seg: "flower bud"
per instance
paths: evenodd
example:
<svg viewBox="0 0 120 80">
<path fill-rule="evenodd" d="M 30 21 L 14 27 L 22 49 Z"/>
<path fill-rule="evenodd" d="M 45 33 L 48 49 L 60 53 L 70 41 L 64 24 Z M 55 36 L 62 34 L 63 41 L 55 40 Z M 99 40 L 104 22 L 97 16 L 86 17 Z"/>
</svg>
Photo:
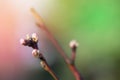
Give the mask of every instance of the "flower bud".
<svg viewBox="0 0 120 80">
<path fill-rule="evenodd" d="M 20 43 L 23 45 L 26 43 L 24 39 L 20 39 Z"/>
<path fill-rule="evenodd" d="M 39 50 L 35 49 L 32 51 L 32 55 L 35 57 L 38 57 L 39 55 Z"/>
<path fill-rule="evenodd" d="M 69 44 L 70 48 L 74 48 L 78 47 L 79 44 L 78 44 L 76 40 L 72 40 Z"/>
<path fill-rule="evenodd" d="M 30 39 L 30 35 L 28 33 L 26 36 L 27 41 L 28 40 Z"/>
<path fill-rule="evenodd" d="M 38 42 L 38 37 L 36 33 L 33 33 L 32 35 L 32 39 L 34 42 Z"/>
</svg>

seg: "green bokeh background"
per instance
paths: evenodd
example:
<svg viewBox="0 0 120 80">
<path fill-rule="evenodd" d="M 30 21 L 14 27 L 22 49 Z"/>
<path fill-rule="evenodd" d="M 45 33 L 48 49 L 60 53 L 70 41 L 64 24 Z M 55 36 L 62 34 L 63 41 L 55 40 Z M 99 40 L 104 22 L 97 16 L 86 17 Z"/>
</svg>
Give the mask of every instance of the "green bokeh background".
<svg viewBox="0 0 120 80">
<path fill-rule="evenodd" d="M 43 19 L 48 27 L 52 32 L 60 43 L 69 56 L 71 55 L 70 50 L 68 45 L 70 41 L 70 40 L 74 39 L 78 41 L 79 43 L 78 51 L 77 52 L 76 65 L 85 80 L 120 80 L 120 1 L 118 0 L 58 0 L 54 3 L 53 4 L 54 8 L 48 13 L 48 17 Z M 53 68 L 58 75 L 61 79 L 59 80 L 75 80 L 71 73 L 67 67 L 60 56 L 58 59 L 59 61 L 54 66 L 53 64 Z M 49 76 L 46 80 L 51 80 L 49 74 L 45 74 Z M 37 80 L 39 78 L 35 79 L 33 80 Z"/>
</svg>

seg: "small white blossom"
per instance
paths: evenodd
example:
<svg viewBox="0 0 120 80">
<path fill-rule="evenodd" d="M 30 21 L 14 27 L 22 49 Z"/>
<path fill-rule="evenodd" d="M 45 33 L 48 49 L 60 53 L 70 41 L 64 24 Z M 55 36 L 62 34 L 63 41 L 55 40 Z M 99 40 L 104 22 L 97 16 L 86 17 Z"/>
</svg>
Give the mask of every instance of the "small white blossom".
<svg viewBox="0 0 120 80">
<path fill-rule="evenodd" d="M 30 39 L 30 35 L 28 33 L 26 36 L 27 41 L 28 40 Z"/>
<path fill-rule="evenodd" d="M 79 45 L 76 40 L 72 40 L 69 44 L 69 45 L 71 48 L 75 47 L 79 47 L 77 46 Z"/>
<path fill-rule="evenodd" d="M 38 42 L 38 37 L 36 33 L 33 33 L 32 36 L 33 41 Z"/>
<path fill-rule="evenodd" d="M 25 40 L 24 39 L 20 39 L 20 42 L 22 45 L 25 44 Z"/>
<path fill-rule="evenodd" d="M 39 51 L 40 50 L 34 49 L 32 52 L 32 54 L 34 57 L 38 57 Z"/>
</svg>

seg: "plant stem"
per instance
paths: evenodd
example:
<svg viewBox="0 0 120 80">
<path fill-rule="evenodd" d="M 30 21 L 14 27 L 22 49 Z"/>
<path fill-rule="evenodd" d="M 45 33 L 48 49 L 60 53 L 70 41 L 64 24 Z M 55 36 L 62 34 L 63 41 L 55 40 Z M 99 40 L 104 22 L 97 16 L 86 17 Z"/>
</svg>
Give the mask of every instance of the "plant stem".
<svg viewBox="0 0 120 80">
<path fill-rule="evenodd" d="M 75 76 L 76 80 L 82 80 L 80 74 L 75 65 L 69 65 L 69 67 L 74 76 Z"/>
<path fill-rule="evenodd" d="M 72 64 L 75 64 L 76 54 L 76 50 L 73 50 L 72 48 L 71 60 Z"/>
<path fill-rule="evenodd" d="M 55 74 L 51 68 L 48 64 L 45 58 L 41 52 L 40 54 L 39 52 L 38 57 L 41 61 L 40 63 L 44 70 L 45 70 L 50 73 L 52 77 L 56 80 L 60 80 L 59 79 L 56 74 Z"/>
<path fill-rule="evenodd" d="M 79 72 L 74 64 L 71 63 L 71 59 L 69 58 L 68 57 L 65 53 L 61 46 L 60 46 L 58 42 L 52 34 L 47 28 L 44 24 L 44 23 L 40 15 L 36 12 L 34 8 L 31 8 L 31 11 L 33 15 L 37 21 L 37 26 L 43 30 L 44 31 L 45 31 L 47 36 L 53 44 L 58 51 L 61 55 L 66 63 L 67 64 L 68 64 L 69 69 L 70 69 L 74 76 L 75 76 L 76 80 L 81 80 L 81 76 L 80 76 Z M 73 55 L 73 58 L 75 58 L 75 55 Z"/>
<path fill-rule="evenodd" d="M 54 73 L 46 61 L 41 61 L 41 64 L 44 69 L 45 70 L 50 73 L 52 77 L 56 80 L 59 80 L 55 73 Z"/>
</svg>

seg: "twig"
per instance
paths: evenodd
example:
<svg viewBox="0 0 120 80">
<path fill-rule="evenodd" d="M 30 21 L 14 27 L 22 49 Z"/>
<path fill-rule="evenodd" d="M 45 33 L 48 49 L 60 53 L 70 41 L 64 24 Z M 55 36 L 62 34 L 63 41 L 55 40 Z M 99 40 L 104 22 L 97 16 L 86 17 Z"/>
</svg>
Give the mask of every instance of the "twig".
<svg viewBox="0 0 120 80">
<path fill-rule="evenodd" d="M 34 8 L 31 8 L 31 11 L 37 22 L 37 26 L 42 29 L 42 30 L 46 32 L 46 34 L 50 40 L 59 52 L 63 58 L 66 63 L 66 65 L 67 63 L 70 70 L 71 70 L 76 79 L 77 80 L 81 80 L 81 78 L 80 74 L 75 65 L 76 64 L 73 64 L 75 58 L 75 54 L 73 53 L 72 55 L 73 62 L 71 62 L 72 60 L 69 58 L 68 57 L 65 53 L 64 51 L 57 41 L 52 34 L 47 28 L 44 24 L 44 23 L 40 15 L 36 12 Z"/>
<path fill-rule="evenodd" d="M 40 63 L 44 70 L 45 70 L 50 73 L 55 80 L 59 80 L 55 73 L 54 73 L 48 64 L 46 60 L 42 54 L 39 54 L 39 59 L 42 61 Z"/>
<path fill-rule="evenodd" d="M 76 50 L 78 46 L 78 44 L 76 40 L 72 40 L 69 45 L 69 46 L 71 49 L 72 50 L 71 59 L 72 64 L 76 65 L 75 64 L 76 54 Z"/>
<path fill-rule="evenodd" d="M 28 34 L 26 38 L 27 39 L 21 39 L 20 41 L 22 45 L 32 47 L 33 49 L 32 53 L 34 57 L 38 58 L 39 60 L 40 58 L 40 64 L 44 70 L 45 70 L 51 74 L 51 75 L 55 80 L 59 80 L 55 73 L 53 72 L 51 68 L 48 64 L 45 58 L 42 54 L 43 53 L 40 53 L 37 43 L 38 43 L 38 38 L 36 34 L 35 33 L 31 35 L 33 36 L 31 38 Z"/>
<path fill-rule="evenodd" d="M 41 61 L 41 65 L 43 66 L 44 70 L 48 71 L 52 76 L 55 80 L 59 80 L 55 73 L 54 73 L 50 67 L 46 62 L 47 61 Z"/>
</svg>

